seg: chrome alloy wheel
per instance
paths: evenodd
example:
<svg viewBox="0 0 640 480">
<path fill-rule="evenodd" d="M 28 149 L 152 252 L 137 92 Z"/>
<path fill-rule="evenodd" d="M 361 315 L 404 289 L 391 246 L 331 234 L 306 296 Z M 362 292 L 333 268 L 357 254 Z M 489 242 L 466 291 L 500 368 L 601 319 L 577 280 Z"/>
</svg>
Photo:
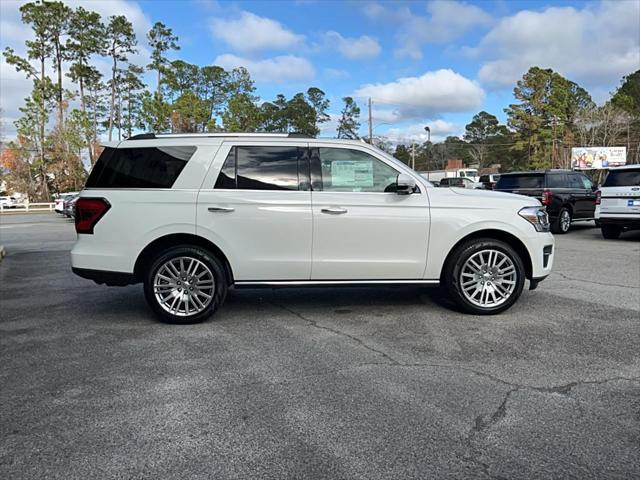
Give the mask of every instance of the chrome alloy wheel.
<svg viewBox="0 0 640 480">
<path fill-rule="evenodd" d="M 566 232 L 569 230 L 571 222 L 571 216 L 568 210 L 564 209 L 566 210 L 562 210 L 560 217 L 560 227 L 562 231 L 562 232 Z"/>
<path fill-rule="evenodd" d="M 215 282 L 213 273 L 205 263 L 195 258 L 182 256 L 174 258 L 169 260 L 159 267 L 153 281 L 153 289 L 156 299 L 161 307 L 170 314 L 178 316 L 188 316 L 197 314 L 206 309 L 213 299 L 215 288 Z"/>
<path fill-rule="evenodd" d="M 460 271 L 460 287 L 465 298 L 474 305 L 487 308 L 497 307 L 507 301 L 516 288 L 517 278 L 517 272 L 513 261 L 503 252 L 496 250 L 481 250 L 468 258 Z"/>
</svg>

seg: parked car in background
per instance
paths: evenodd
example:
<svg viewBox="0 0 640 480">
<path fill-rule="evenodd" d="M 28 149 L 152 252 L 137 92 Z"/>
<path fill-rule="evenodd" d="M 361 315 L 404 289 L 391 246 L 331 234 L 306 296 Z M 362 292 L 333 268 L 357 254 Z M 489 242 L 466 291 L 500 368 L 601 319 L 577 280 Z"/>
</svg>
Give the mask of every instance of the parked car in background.
<svg viewBox="0 0 640 480">
<path fill-rule="evenodd" d="M 531 290 L 550 273 L 553 262 L 554 237 L 549 233 L 548 214 L 536 199 L 461 188 L 435 188 L 414 170 L 376 147 L 359 141 L 302 137 L 298 135 L 213 133 L 209 134 L 140 135 L 106 147 L 97 161 L 76 204 L 76 231 L 79 235 L 70 255 L 75 274 L 108 285 L 143 283 L 147 303 L 162 320 L 175 323 L 192 323 L 206 320 L 223 303 L 229 288 L 373 285 L 442 285 L 461 310 L 475 314 L 496 314 L 515 304 L 528 278 Z"/>
<path fill-rule="evenodd" d="M 520 172 L 501 174 L 494 190 L 535 197 L 547 208 L 551 223 L 551 232 L 563 234 L 568 232 L 572 222 L 594 220 L 596 203 L 596 187 L 584 173 L 567 170 L 548 170 L 544 171 Z"/>
<path fill-rule="evenodd" d="M 640 229 L 640 165 L 628 165 L 611 169 L 597 195 L 595 216 L 601 228 L 602 235 L 606 239 L 617 239 L 623 231 Z"/>
<path fill-rule="evenodd" d="M 469 178 L 465 177 L 457 177 L 453 178 L 442 178 L 438 186 L 441 187 L 453 187 L 462 188 L 477 189 L 482 188 L 482 184 L 475 182 Z"/>
<path fill-rule="evenodd" d="M 484 175 L 481 175 L 479 179 L 479 183 L 481 183 L 485 189 L 492 190 L 494 189 L 500 177 L 500 174 L 488 174 Z"/>
<path fill-rule="evenodd" d="M 72 195 L 68 195 L 65 199 L 63 205 L 63 213 L 66 217 L 71 218 L 75 218 L 75 205 L 79 197 L 79 194 L 74 194 Z"/>
<path fill-rule="evenodd" d="M 15 197 L 7 196 L 0 196 L 0 205 L 4 208 L 16 208 L 17 204 L 17 200 Z"/>
<path fill-rule="evenodd" d="M 59 194 L 57 198 L 55 198 L 54 203 L 54 210 L 58 213 L 62 215 L 65 215 L 64 208 L 64 201 L 69 197 L 73 196 L 78 195 L 79 192 L 67 192 L 69 193 L 65 193 Z"/>
</svg>

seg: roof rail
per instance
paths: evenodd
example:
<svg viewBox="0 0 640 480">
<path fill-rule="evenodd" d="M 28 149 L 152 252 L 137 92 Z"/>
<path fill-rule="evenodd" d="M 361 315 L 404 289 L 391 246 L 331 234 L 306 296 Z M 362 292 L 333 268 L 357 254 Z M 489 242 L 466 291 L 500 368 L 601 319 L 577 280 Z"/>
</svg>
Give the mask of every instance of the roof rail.
<svg viewBox="0 0 640 480">
<path fill-rule="evenodd" d="M 287 138 L 315 138 L 314 136 L 299 132 L 283 133 L 273 133 L 257 132 L 253 133 L 235 132 L 215 132 L 211 133 L 174 133 L 166 134 L 144 133 L 135 135 L 125 140 L 139 140 L 150 139 L 169 138 L 210 137 L 264 137 Z"/>
</svg>

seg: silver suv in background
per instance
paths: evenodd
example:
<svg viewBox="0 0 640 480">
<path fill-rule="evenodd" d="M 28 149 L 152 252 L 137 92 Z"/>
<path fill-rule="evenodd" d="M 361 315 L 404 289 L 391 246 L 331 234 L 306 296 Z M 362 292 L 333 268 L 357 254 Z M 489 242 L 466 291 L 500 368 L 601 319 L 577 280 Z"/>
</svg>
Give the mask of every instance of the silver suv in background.
<svg viewBox="0 0 640 480">
<path fill-rule="evenodd" d="M 640 165 L 627 165 L 610 170 L 603 185 L 597 193 L 595 217 L 601 228 L 602 234 L 605 239 L 617 239 L 623 231 L 640 229 Z"/>
</svg>

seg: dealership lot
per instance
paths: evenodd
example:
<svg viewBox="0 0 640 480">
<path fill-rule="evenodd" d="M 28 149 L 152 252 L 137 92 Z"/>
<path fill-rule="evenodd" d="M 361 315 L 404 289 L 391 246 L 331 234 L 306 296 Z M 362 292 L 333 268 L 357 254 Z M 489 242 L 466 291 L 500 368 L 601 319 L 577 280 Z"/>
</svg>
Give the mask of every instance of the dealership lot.
<svg viewBox="0 0 640 480">
<path fill-rule="evenodd" d="M 68 253 L 75 237 L 72 222 L 50 214 L 1 216 L 0 241 L 9 253 L 0 265 L 0 478 L 312 478 L 440 478 L 445 477 L 504 478 L 628 478 L 640 476 L 640 232 L 625 233 L 620 240 L 603 240 L 598 229 L 578 225 L 567 235 L 557 237 L 555 272 L 507 312 L 495 317 L 466 316 L 447 309 L 434 290 L 389 288 L 254 290 L 231 291 L 224 307 L 212 321 L 190 327 L 158 324 L 144 302 L 140 286 L 109 289 L 71 275 Z"/>
</svg>

